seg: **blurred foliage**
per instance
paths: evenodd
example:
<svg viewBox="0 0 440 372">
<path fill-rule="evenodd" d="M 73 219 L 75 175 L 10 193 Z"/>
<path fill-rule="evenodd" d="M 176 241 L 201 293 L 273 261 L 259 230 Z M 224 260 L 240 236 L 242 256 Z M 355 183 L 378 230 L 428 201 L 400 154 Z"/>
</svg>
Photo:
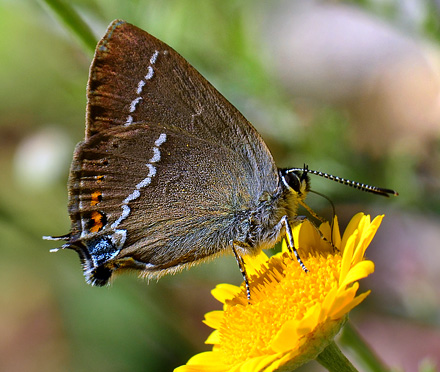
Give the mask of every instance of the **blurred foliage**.
<svg viewBox="0 0 440 372">
<path fill-rule="evenodd" d="M 220 282 L 240 283 L 241 277 L 233 257 L 225 257 L 149 285 L 133 276 L 119 277 L 109 288 L 91 288 L 85 284 L 76 254 L 69 252 L 48 254 L 53 245 L 40 239 L 42 235 L 61 235 L 69 230 L 66 185 L 73 145 L 83 139 L 87 75 L 92 55 L 44 2 L 0 0 L 0 113 L 0 226 L 2 259 L 0 265 L 0 371 L 119 371 L 123 370 L 170 371 L 202 348 L 204 340 L 210 332 L 201 322 L 204 312 L 220 308 L 208 291 Z M 68 3 L 90 27 L 98 40 L 113 19 L 120 18 L 148 31 L 177 50 L 221 91 L 258 129 L 273 152 L 279 166 L 302 166 L 304 162 L 315 168 L 348 178 L 397 189 L 402 195 L 389 208 L 439 214 L 440 196 L 421 175 L 420 162 L 409 154 L 384 154 L 378 158 L 357 150 L 350 141 L 350 119 L 345 110 L 326 104 L 310 105 L 291 97 L 273 75 L 270 56 L 259 36 L 259 30 L 272 6 L 264 1 L 147 0 L 76 0 Z M 348 205 L 352 209 L 383 210 L 384 200 L 325 181 L 313 179 L 313 188 L 326 193 L 342 210 Z M 416 29 L 419 35 L 439 40 L 438 11 L 434 1 L 426 1 L 427 15 Z M 380 7 L 379 2 L 364 0 L 349 2 L 380 15 L 396 25 L 399 14 L 390 0 Z M 312 195 L 311 205 L 316 209 L 329 208 L 327 203 Z M 50 166 L 40 168 L 33 161 L 42 156 Z"/>
</svg>

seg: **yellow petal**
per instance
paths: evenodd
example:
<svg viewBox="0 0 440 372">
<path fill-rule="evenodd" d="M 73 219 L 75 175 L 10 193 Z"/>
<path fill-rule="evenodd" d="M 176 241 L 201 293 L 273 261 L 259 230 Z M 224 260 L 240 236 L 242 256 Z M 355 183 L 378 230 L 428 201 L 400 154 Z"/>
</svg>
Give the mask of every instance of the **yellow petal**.
<svg viewBox="0 0 440 372">
<path fill-rule="evenodd" d="M 265 266 L 266 268 L 267 264 L 268 256 L 262 251 L 260 251 L 260 253 L 256 255 L 249 255 L 243 256 L 243 261 L 244 259 L 246 271 L 249 276 L 253 275 L 257 275 L 259 271 L 261 271 Z"/>
<path fill-rule="evenodd" d="M 335 214 L 333 225 L 333 230 L 332 241 L 335 247 L 341 247 L 341 240 L 342 240 L 339 227 L 338 219 L 336 215 Z"/>
<path fill-rule="evenodd" d="M 283 354 L 277 353 L 270 355 L 266 355 L 259 357 L 254 358 L 243 363 L 239 371 L 242 372 L 252 372 L 265 371 L 269 372 L 274 370 L 272 367 L 273 363 L 281 358 Z"/>
<path fill-rule="evenodd" d="M 303 358 L 297 354 L 299 354 L 299 350 L 294 350 L 294 351 L 287 353 L 283 356 L 276 360 L 267 368 L 262 371 L 266 372 L 270 372 L 277 371 L 275 372 L 284 371 L 292 371 L 296 369 L 302 365 L 310 360 L 310 358 Z"/>
<path fill-rule="evenodd" d="M 212 345 L 218 344 L 221 342 L 220 335 L 220 333 L 218 329 L 215 329 L 208 337 L 205 341 L 205 344 L 214 344 Z"/>
<path fill-rule="evenodd" d="M 322 304 L 318 303 L 308 309 L 297 330 L 299 336 L 304 335 L 314 330 L 317 325 L 318 324 L 321 312 L 321 305 Z"/>
<path fill-rule="evenodd" d="M 221 357 L 220 353 L 216 352 L 209 351 L 207 352 L 203 352 L 195 355 L 188 361 L 186 365 L 177 368 L 173 371 L 175 372 L 224 372 L 228 371 L 228 367 L 221 363 Z"/>
<path fill-rule="evenodd" d="M 360 221 L 366 216 L 362 213 L 358 213 L 351 219 L 345 230 L 342 238 L 341 247 L 341 251 L 343 252 L 348 239 L 353 234 L 355 230 L 358 230 L 358 228 Z"/>
<path fill-rule="evenodd" d="M 322 306 L 323 312 L 328 314 L 333 306 L 334 301 L 335 302 L 338 289 L 336 286 L 330 290 L 324 299 Z"/>
<path fill-rule="evenodd" d="M 321 308 L 320 304 L 316 304 L 310 308 L 302 319 L 293 319 L 286 321 L 273 339 L 270 345 L 272 350 L 279 353 L 283 353 L 298 348 L 300 338 L 315 329 L 320 318 Z"/>
<path fill-rule="evenodd" d="M 207 372 L 211 369 L 208 368 L 204 365 L 192 366 L 188 365 L 184 365 L 174 369 L 174 372 Z"/>
<path fill-rule="evenodd" d="M 362 234 L 363 234 L 369 226 L 371 222 L 369 221 L 371 220 L 370 215 L 363 215 L 361 219 L 359 220 L 358 229 L 361 235 Z"/>
<path fill-rule="evenodd" d="M 285 322 L 272 341 L 270 346 L 273 351 L 279 353 L 288 352 L 286 351 L 292 350 L 296 348 L 298 344 L 298 338 L 299 336 L 297 331 L 299 327 L 300 321 L 293 319 Z"/>
<path fill-rule="evenodd" d="M 378 216 L 367 226 L 363 232 L 362 240 L 359 245 L 359 251 L 355 253 L 354 262 L 358 262 L 362 260 L 365 254 L 365 252 L 367 248 L 370 244 L 376 233 L 383 219 L 384 215 L 379 215 L 381 216 Z"/>
<path fill-rule="evenodd" d="M 299 238 L 299 242 L 297 248 L 298 249 L 306 250 L 308 251 L 312 248 L 318 247 L 321 239 L 319 235 L 315 226 L 308 220 L 304 220 L 301 224 L 301 229 Z"/>
<path fill-rule="evenodd" d="M 320 225 L 319 229 L 321 232 L 323 236 L 328 242 L 332 242 L 333 246 L 338 248 L 339 249 L 341 245 L 341 239 L 338 221 L 337 216 L 335 216 L 333 222 L 333 232 L 328 221 Z"/>
<path fill-rule="evenodd" d="M 338 292 L 332 305 L 329 311 L 329 316 L 333 319 L 337 319 L 334 314 L 338 314 L 344 310 L 353 300 L 359 287 L 359 282 L 355 282 L 350 288 L 345 289 L 339 288 Z"/>
<path fill-rule="evenodd" d="M 292 233 L 294 242 L 293 240 L 293 242 L 294 246 L 298 249 L 300 246 L 300 234 L 302 227 L 302 223 L 300 223 L 294 227 Z M 288 249 L 287 246 L 286 244 L 286 248 Z M 287 244 L 287 241 L 286 242 Z"/>
<path fill-rule="evenodd" d="M 375 233 L 379 228 L 382 222 L 385 215 L 379 215 L 374 218 L 374 219 L 371 223 L 372 228 L 374 228 Z"/>
<path fill-rule="evenodd" d="M 355 307 L 361 303 L 370 293 L 371 292 L 370 290 L 366 292 L 361 294 L 355 298 L 345 307 L 340 310 L 340 311 L 333 314 L 332 319 L 336 319 L 340 318 L 349 312 Z"/>
<path fill-rule="evenodd" d="M 319 229 L 324 238 L 330 241 L 331 239 L 331 232 L 330 223 L 326 221 L 327 222 L 322 223 L 319 227 Z"/>
<path fill-rule="evenodd" d="M 301 229 L 299 233 L 299 237 L 294 236 L 295 246 L 299 251 L 300 256 L 304 257 L 311 253 L 319 252 L 323 256 L 324 252 L 333 253 L 333 248 L 330 243 L 331 236 L 327 239 L 318 228 L 314 225 L 308 220 L 304 220 L 301 224 Z"/>
<path fill-rule="evenodd" d="M 287 252 L 288 254 L 289 250 L 289 248 L 288 250 L 286 239 L 283 239 L 282 242 L 282 249 L 281 251 L 282 253 Z M 292 230 L 295 231 L 295 230 L 296 229 Z"/>
<path fill-rule="evenodd" d="M 349 271 L 351 266 L 353 252 L 354 250 L 354 246 L 357 236 L 357 230 L 355 230 L 348 238 L 345 244 L 343 254 L 341 265 L 339 280 L 339 286 L 341 285 Z"/>
<path fill-rule="evenodd" d="M 374 264 L 372 261 L 366 260 L 367 261 L 362 261 L 353 266 L 349 272 L 340 286 L 341 287 L 343 287 L 367 276 L 374 272 Z"/>
<path fill-rule="evenodd" d="M 228 300 L 230 300 L 240 293 L 241 289 L 241 288 L 234 285 L 228 284 L 218 284 L 211 292 L 214 298 L 218 300 L 219 302 L 224 303 Z"/>
<path fill-rule="evenodd" d="M 224 317 L 224 312 L 222 311 L 212 311 L 205 314 L 205 318 L 203 322 L 210 327 L 215 329 L 219 328 Z"/>
</svg>

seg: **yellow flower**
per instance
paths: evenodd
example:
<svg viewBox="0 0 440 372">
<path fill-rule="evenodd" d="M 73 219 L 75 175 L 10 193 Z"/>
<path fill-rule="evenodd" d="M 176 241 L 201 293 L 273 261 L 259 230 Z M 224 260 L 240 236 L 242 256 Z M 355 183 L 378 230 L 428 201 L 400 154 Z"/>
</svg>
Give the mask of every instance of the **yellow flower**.
<svg viewBox="0 0 440 372">
<path fill-rule="evenodd" d="M 349 311 L 360 303 L 368 295 L 369 291 L 356 296 L 359 285 L 357 281 L 374 272 L 374 263 L 365 259 L 365 251 L 375 234 L 384 216 L 378 216 L 370 223 L 370 216 L 359 213 L 350 222 L 341 238 L 336 217 L 332 233 L 328 223 L 322 224 L 318 230 L 306 220 L 294 228 L 294 242 L 305 265 L 309 271 L 305 273 L 288 251 L 284 241 L 282 252 L 269 258 L 263 253 L 255 257 L 245 257 L 245 266 L 250 278 L 251 297 L 250 304 L 247 298 L 244 284 L 240 287 L 227 284 L 219 284 L 212 292 L 214 297 L 224 304 L 222 311 L 213 311 L 205 315 L 205 323 L 215 329 L 205 342 L 213 345 L 212 351 L 200 353 L 191 358 L 186 365 L 177 368 L 174 372 L 231 371 L 290 371 L 310 360 L 316 358 L 332 341 L 347 319 Z"/>
</svg>

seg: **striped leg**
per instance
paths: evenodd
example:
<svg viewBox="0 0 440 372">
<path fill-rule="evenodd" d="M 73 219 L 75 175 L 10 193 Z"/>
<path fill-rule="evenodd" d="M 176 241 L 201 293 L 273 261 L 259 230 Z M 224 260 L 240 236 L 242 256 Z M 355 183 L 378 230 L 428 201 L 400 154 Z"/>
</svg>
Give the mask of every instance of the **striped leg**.
<svg viewBox="0 0 440 372">
<path fill-rule="evenodd" d="M 233 252 L 237 262 L 245 283 L 247 296 L 249 302 L 251 297 L 249 281 L 245 268 L 245 264 L 243 259 L 238 253 L 235 247 L 235 246 L 244 247 L 246 248 L 246 245 L 241 242 L 235 241 L 231 244 L 232 250 Z"/>
<path fill-rule="evenodd" d="M 293 235 L 291 227 L 288 219 L 286 215 L 280 220 L 280 224 L 284 225 L 286 231 L 287 241 L 289 251 L 295 255 L 296 259 L 300 265 L 304 272 L 308 273 L 308 270 L 302 261 L 294 245 Z"/>
</svg>

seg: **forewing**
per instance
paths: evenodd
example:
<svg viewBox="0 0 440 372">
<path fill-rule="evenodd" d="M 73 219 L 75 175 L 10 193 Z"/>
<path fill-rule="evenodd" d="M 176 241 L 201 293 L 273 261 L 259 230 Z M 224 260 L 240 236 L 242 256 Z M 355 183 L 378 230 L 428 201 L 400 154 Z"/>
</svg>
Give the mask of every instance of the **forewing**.
<svg viewBox="0 0 440 372">
<path fill-rule="evenodd" d="M 239 161 L 248 167 L 246 176 L 250 178 L 256 194 L 267 189 L 272 189 L 276 186 L 278 177 L 271 154 L 257 132 L 247 120 L 205 79 L 183 58 L 170 47 L 139 28 L 121 21 L 114 21 L 109 27 L 105 36 L 98 44 L 90 72 L 88 91 L 88 103 L 86 139 L 95 134 L 116 126 L 128 126 L 134 123 L 159 123 L 180 128 L 186 132 L 209 142 L 219 143 L 237 153 Z"/>
</svg>

